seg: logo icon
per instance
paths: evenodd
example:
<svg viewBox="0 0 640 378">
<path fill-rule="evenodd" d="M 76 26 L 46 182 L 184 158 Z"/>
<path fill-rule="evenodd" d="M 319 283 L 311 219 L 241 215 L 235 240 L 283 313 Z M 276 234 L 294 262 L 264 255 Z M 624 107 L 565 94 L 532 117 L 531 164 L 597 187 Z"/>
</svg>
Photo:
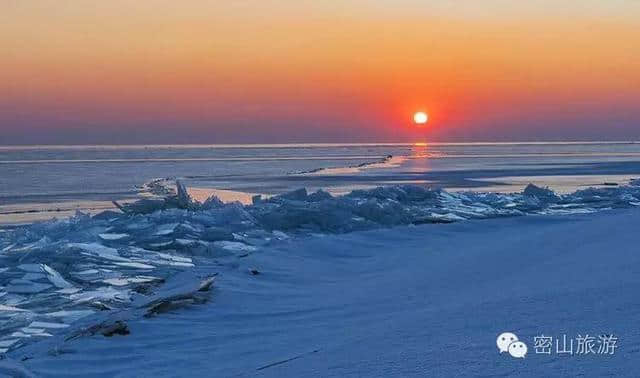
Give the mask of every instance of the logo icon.
<svg viewBox="0 0 640 378">
<path fill-rule="evenodd" d="M 509 332 L 505 332 L 500 334 L 496 340 L 496 343 L 500 353 L 507 352 L 514 358 L 524 358 L 528 351 L 528 349 L 525 343 L 519 340 L 517 336 L 513 333 Z"/>
<path fill-rule="evenodd" d="M 528 349 L 525 343 L 521 341 L 517 341 L 512 343 L 509 345 L 509 353 L 512 357 L 517 358 L 524 358 L 527 353 Z"/>
</svg>

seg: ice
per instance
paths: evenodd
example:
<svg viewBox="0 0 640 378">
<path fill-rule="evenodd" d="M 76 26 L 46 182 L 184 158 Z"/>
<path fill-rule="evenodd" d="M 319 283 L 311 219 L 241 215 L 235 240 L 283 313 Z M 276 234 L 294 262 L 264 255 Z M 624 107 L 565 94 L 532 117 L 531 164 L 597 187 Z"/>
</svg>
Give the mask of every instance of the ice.
<svg viewBox="0 0 640 378">
<path fill-rule="evenodd" d="M 20 329 L 22 330 L 22 332 L 33 335 L 36 334 L 42 334 L 44 331 L 44 329 L 40 328 L 24 327 Z"/>
<path fill-rule="evenodd" d="M 245 252 L 254 251 L 257 249 L 254 247 L 240 242 L 224 241 L 220 241 L 218 242 L 214 242 L 214 245 L 223 249 L 234 251 Z"/>
<path fill-rule="evenodd" d="M 58 318 L 69 323 L 90 315 L 94 313 L 94 311 L 86 310 L 64 310 L 52 312 L 45 314 L 45 316 L 54 318 Z"/>
<path fill-rule="evenodd" d="M 21 279 L 24 280 L 30 281 L 34 280 L 38 280 L 48 277 L 44 274 L 40 273 L 25 273 L 22 277 Z"/>
<path fill-rule="evenodd" d="M 19 312 L 28 312 L 28 310 L 18 308 L 13 306 L 9 306 L 0 304 L 0 311 Z"/>
<path fill-rule="evenodd" d="M 76 248 L 81 250 L 87 254 L 89 254 L 105 259 L 115 261 L 127 261 L 127 259 L 119 256 L 117 249 L 106 247 L 100 244 L 96 243 L 87 243 L 89 244 L 81 243 L 69 243 L 67 246 L 71 248 Z"/>
<path fill-rule="evenodd" d="M 117 262 L 116 265 L 124 267 L 128 267 L 138 269 L 151 269 L 155 268 L 154 266 L 137 262 Z"/>
<path fill-rule="evenodd" d="M 57 323 L 45 322 L 35 321 L 37 322 L 33 322 L 28 326 L 31 327 L 44 328 L 48 329 L 49 328 L 54 329 L 65 328 L 69 327 L 69 325 L 61 323 Z"/>
<path fill-rule="evenodd" d="M 45 264 L 41 264 L 41 269 L 47 273 L 47 277 L 52 284 L 57 287 L 61 289 L 69 289 L 74 286 L 67 281 L 56 271 L 50 267 Z"/>
<path fill-rule="evenodd" d="M 21 264 L 17 266 L 17 268 L 27 272 L 35 273 L 39 273 L 42 272 L 42 269 L 40 264 Z"/>
<path fill-rule="evenodd" d="M 7 292 L 12 293 L 28 294 L 32 294 L 39 293 L 48 289 L 53 285 L 36 283 L 31 281 L 25 280 L 13 280 L 11 284 L 6 287 Z"/>
<path fill-rule="evenodd" d="M 102 287 L 102 288 L 90 291 L 85 291 L 81 293 L 70 295 L 70 299 L 78 303 L 94 302 L 99 300 L 104 301 L 109 301 L 124 302 L 130 300 L 130 294 L 128 290 L 117 290 L 110 287 Z"/>
<path fill-rule="evenodd" d="M 146 276 L 137 276 L 130 278 L 117 278 L 107 279 L 102 282 L 104 282 L 114 286 L 124 286 L 129 285 L 133 283 L 145 283 L 157 281 L 161 281 L 162 279 L 158 277 Z"/>
<path fill-rule="evenodd" d="M 170 245 L 176 243 L 173 236 L 154 236 L 152 231 L 162 227 L 174 229 L 177 237 L 189 233 L 196 236 L 203 227 L 186 220 L 179 222 L 167 222 L 177 217 L 184 218 L 181 214 L 139 216 L 129 214 L 105 219 L 101 216 L 91 217 L 81 214 L 73 218 L 39 223 L 5 232 L 0 237 L 1 256 L 5 265 L 0 271 L 0 312 L 4 313 L 0 320 L 0 343 L 16 331 L 22 338 L 29 339 L 26 335 L 41 335 L 55 333 L 56 329 L 43 332 L 25 332 L 24 328 L 43 328 L 29 323 L 54 319 L 65 327 L 80 318 L 94 313 L 93 308 L 114 309 L 130 306 L 131 290 L 141 285 L 158 285 L 174 271 L 192 268 L 194 264 L 191 257 L 176 255 L 174 250 L 168 248 L 161 253 L 144 248 L 165 238 Z M 138 273 L 154 271 L 154 275 L 139 275 Z M 24 342 L 19 345 L 9 345 L 5 349 L 22 346 Z"/>
<path fill-rule="evenodd" d="M 504 194 L 473 192 L 451 192 L 417 186 L 390 186 L 355 191 L 343 196 L 333 196 L 323 190 L 310 193 L 303 189 L 272 197 L 256 199 L 253 204 L 223 203 L 214 197 L 202 203 L 189 198 L 183 186 L 176 194 L 163 199 L 140 201 L 120 206 L 122 213 L 111 212 L 92 216 L 80 213 L 71 218 L 37 223 L 0 232 L 0 257 L 3 263 L 0 272 L 0 342 L 5 342 L 14 331 L 26 334 L 21 328 L 43 328 L 30 323 L 58 321 L 66 325 L 95 312 L 96 308 L 120 309 L 131 305 L 132 292 L 145 292 L 144 286 L 160 285 L 162 280 L 198 264 L 198 259 L 236 259 L 261 250 L 264 246 L 294 237 L 348 232 L 400 225 L 455 222 L 467 220 L 535 214 L 576 214 L 640 205 L 640 187 L 635 180 L 632 185 L 580 190 L 569 194 L 557 194 L 548 189 L 530 185 L 521 193 Z M 12 344 L 3 349 L 17 347 Z"/>
<path fill-rule="evenodd" d="M 30 338 L 31 336 L 32 335 L 19 331 L 15 332 L 14 332 L 9 336 L 11 337 L 26 338 Z"/>
<path fill-rule="evenodd" d="M 9 347 L 19 341 L 19 339 L 10 339 L 6 340 L 0 341 L 0 348 L 5 348 Z"/>
<path fill-rule="evenodd" d="M 172 234 L 177 226 L 180 224 L 178 223 L 170 223 L 168 224 L 163 224 L 157 227 L 157 229 L 154 235 L 157 236 L 163 236 Z"/>
<path fill-rule="evenodd" d="M 103 240 L 108 241 L 113 240 L 117 240 L 129 237 L 129 235 L 125 233 L 115 234 L 105 233 L 104 233 L 97 235 Z"/>
<path fill-rule="evenodd" d="M 166 260 L 174 261 L 177 262 L 190 263 L 192 262 L 192 258 L 177 256 L 164 253 L 157 253 L 158 256 Z"/>
<path fill-rule="evenodd" d="M 99 273 L 99 271 L 95 269 L 90 269 L 86 270 L 78 272 L 74 272 L 74 274 L 83 275 L 95 274 Z"/>
</svg>

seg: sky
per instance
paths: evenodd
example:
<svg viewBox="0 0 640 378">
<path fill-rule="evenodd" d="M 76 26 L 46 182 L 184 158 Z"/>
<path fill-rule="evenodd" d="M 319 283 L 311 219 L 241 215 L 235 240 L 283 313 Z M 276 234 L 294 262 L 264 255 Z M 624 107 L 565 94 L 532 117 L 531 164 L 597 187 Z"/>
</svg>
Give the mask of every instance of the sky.
<svg viewBox="0 0 640 378">
<path fill-rule="evenodd" d="M 640 1 L 606 0 L 525 1 L 333 0 L 316 1 L 258 0 L 211 1 L 127 0 L 0 0 L 0 144 L 107 144 L 344 142 L 615 140 L 640 140 Z M 427 111 L 430 120 L 423 128 L 412 124 L 413 112 Z"/>
</svg>

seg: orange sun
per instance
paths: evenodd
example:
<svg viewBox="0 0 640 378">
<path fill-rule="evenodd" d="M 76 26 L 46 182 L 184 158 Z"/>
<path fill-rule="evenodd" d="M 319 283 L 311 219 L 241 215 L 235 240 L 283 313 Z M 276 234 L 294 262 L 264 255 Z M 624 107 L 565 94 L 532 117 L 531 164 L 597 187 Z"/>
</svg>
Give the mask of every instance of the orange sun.
<svg viewBox="0 0 640 378">
<path fill-rule="evenodd" d="M 426 124 L 428 120 L 428 116 L 425 112 L 419 111 L 420 112 L 416 112 L 413 117 L 415 123 L 419 125 L 421 125 Z"/>
</svg>

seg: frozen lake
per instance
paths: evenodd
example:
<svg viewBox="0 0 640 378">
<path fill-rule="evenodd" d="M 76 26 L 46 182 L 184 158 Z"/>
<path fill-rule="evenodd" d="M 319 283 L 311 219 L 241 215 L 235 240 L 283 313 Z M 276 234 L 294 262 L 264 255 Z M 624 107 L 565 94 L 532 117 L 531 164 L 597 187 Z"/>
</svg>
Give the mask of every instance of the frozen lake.
<svg viewBox="0 0 640 378">
<path fill-rule="evenodd" d="M 630 178 L 640 176 L 640 144 L 631 142 L 591 142 L 587 143 L 512 143 L 346 144 L 123 146 L 54 146 L 0 147 L 0 223 L 21 223 L 73 214 L 76 209 L 93 212 L 113 207 L 111 201 L 137 198 L 149 190 L 144 184 L 159 178 L 165 186 L 180 178 L 199 197 L 206 197 L 213 189 L 225 200 L 240 200 L 246 203 L 253 194 L 277 194 L 303 187 L 313 190 L 321 188 L 337 194 L 389 184 L 413 184 L 457 190 L 480 190 L 496 192 L 520 191 L 530 182 L 562 192 L 570 192 L 583 187 L 626 183 Z"/>
</svg>

